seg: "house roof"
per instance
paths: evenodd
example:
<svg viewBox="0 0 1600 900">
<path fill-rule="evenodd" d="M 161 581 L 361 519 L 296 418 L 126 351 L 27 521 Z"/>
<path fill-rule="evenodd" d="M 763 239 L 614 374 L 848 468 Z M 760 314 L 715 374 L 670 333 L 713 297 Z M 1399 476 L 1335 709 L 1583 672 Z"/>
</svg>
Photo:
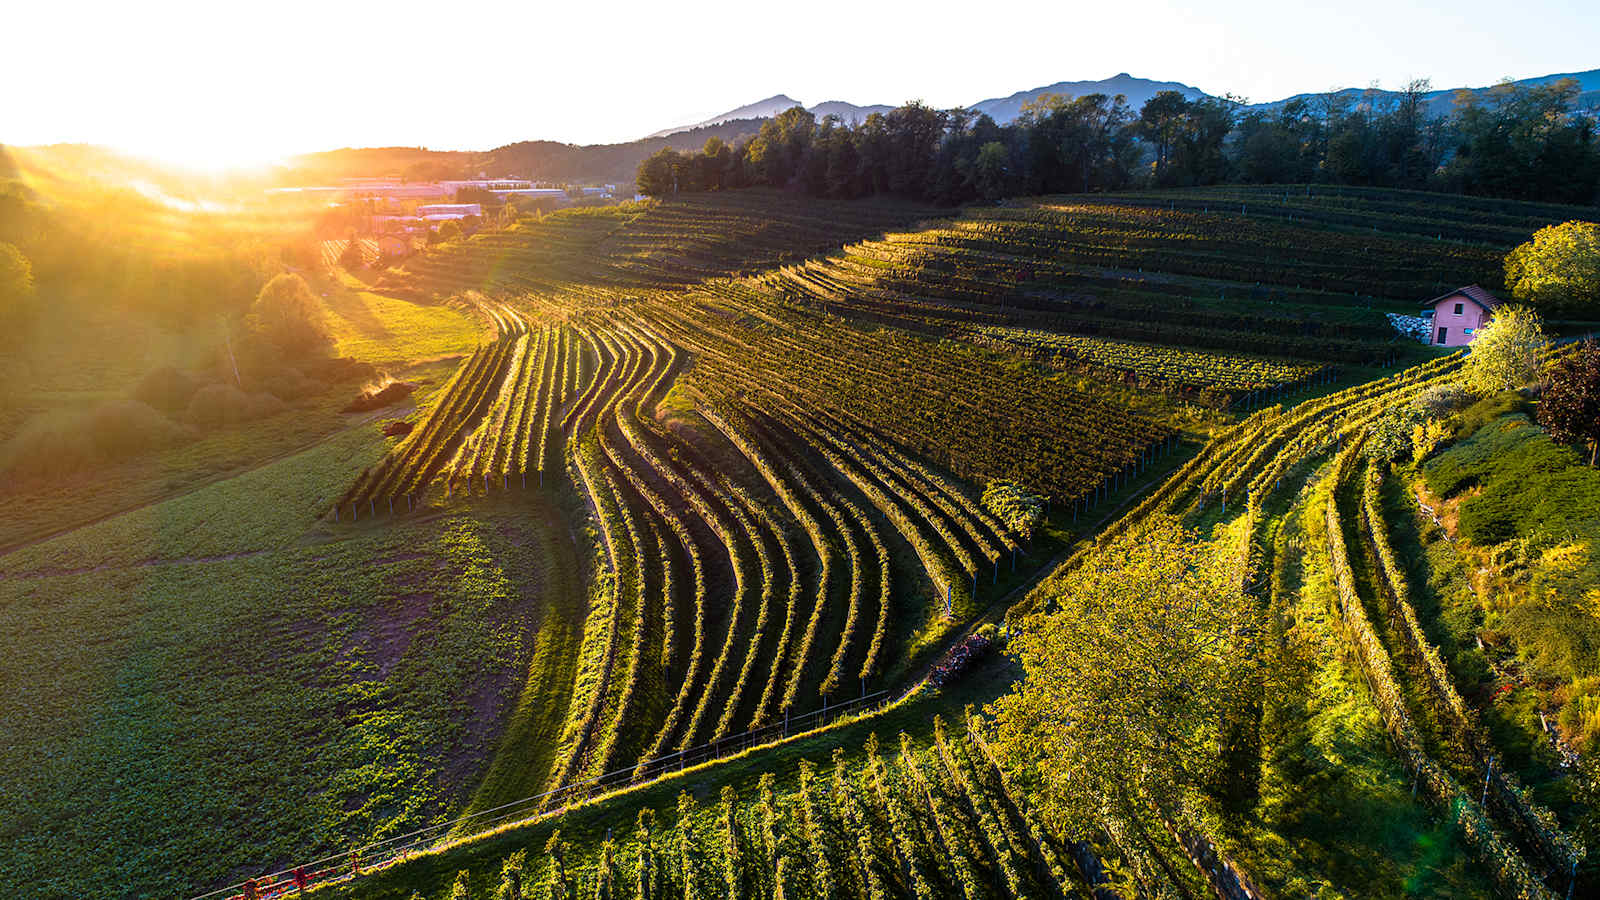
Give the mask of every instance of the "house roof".
<svg viewBox="0 0 1600 900">
<path fill-rule="evenodd" d="M 1486 310 L 1493 311 L 1501 302 L 1489 291 L 1476 284 L 1461 287 L 1429 300 L 1422 304 L 1423 309 L 1431 309 L 1442 301 L 1458 296 L 1462 296 L 1476 303 Z"/>
</svg>

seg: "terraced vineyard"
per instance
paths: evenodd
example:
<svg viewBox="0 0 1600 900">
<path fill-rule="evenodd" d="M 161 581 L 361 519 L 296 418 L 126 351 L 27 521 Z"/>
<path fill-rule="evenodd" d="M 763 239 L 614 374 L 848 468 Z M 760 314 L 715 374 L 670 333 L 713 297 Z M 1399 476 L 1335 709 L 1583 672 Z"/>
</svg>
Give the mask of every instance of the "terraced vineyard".
<svg viewBox="0 0 1600 900">
<path fill-rule="evenodd" d="M 1461 241 L 1440 261 L 1409 232 L 1371 236 L 1349 226 L 1360 206 L 1280 202 L 1282 216 L 1251 218 L 1247 191 L 1242 214 L 1190 209 L 1170 195 L 1054 200 L 994 209 L 863 240 L 886 223 L 908 225 L 927 211 L 739 195 L 558 215 L 464 242 L 410 263 L 395 283 L 426 294 L 483 291 L 499 337 L 475 351 L 406 437 L 328 510 L 336 528 L 456 502 L 506 502 L 539 491 L 568 516 L 583 568 L 587 612 L 568 649 L 575 659 L 562 707 L 545 732 L 523 734 L 498 749 L 496 767 L 548 756 L 522 784 L 572 791 L 601 778 L 608 789 L 660 774 L 664 760 L 905 682 L 954 636 L 1046 562 L 1032 537 L 982 500 L 986 484 L 1007 482 L 1039 497 L 1057 540 L 1180 443 L 1174 429 L 1008 355 L 1065 356 L 1091 378 L 1221 391 L 1259 406 L 1295 389 L 1322 390 L 1347 367 L 1401 355 L 1373 303 L 1487 266 L 1494 249 Z M 1452 355 L 1289 407 L 1269 405 L 1226 429 L 1059 570 L 1092 564 L 1109 542 L 1152 516 L 1177 516 L 1227 546 L 1245 595 L 1269 610 L 1305 602 L 1281 589 L 1285 534 L 1314 504 L 1318 531 L 1294 539 L 1325 553 L 1343 648 L 1393 744 L 1393 762 L 1422 802 L 1449 817 L 1438 838 L 1459 843 L 1470 867 L 1521 897 L 1559 888 L 1576 846 L 1515 779 L 1489 768 L 1493 747 L 1405 606 L 1398 568 L 1350 563 L 1352 545 L 1387 554 L 1382 522 L 1350 498 L 1364 432 L 1381 413 L 1459 375 L 1460 358 Z M 907 749 L 900 774 L 859 801 L 845 774 L 821 797 L 804 771 L 787 826 L 763 806 L 681 807 L 679 825 L 548 855 L 555 883 L 622 893 L 625 858 L 642 859 L 648 892 L 690 890 L 712 876 L 737 895 L 791 882 L 803 890 L 850 897 L 1081 893 L 1099 877 L 1095 856 L 1115 858 L 1155 891 L 1174 869 L 1213 853 L 1198 821 L 1163 821 L 1173 842 L 1126 842 L 1132 822 L 1086 822 L 1089 845 L 1043 829 L 979 751 L 982 742 L 945 742 L 928 758 Z M 1013 624 L 1047 607 L 1055 575 L 1010 610 Z M 1235 861 L 1273 880 L 1276 862 L 1244 843 Z M 475 892 L 501 877 L 499 861 L 467 875 Z M 721 838 L 732 862 L 694 855 Z M 844 246 L 832 255 L 796 262 L 792 251 Z M 522 797 L 487 794 L 474 799 L 474 811 Z M 526 856 L 505 859 L 504 872 L 532 870 Z M 885 768 L 869 751 L 864 784 Z M 1391 607 L 1403 629 L 1374 626 Z M 1278 280 L 1244 287 L 1249 272 Z M 1486 777 L 1493 799 L 1473 798 Z"/>
<path fill-rule="evenodd" d="M 785 267 L 764 277 L 761 287 L 788 302 L 843 316 L 944 335 L 1038 332 L 1072 337 L 1045 340 L 1073 345 L 1072 354 L 1111 368 L 1244 393 L 1256 389 L 1256 375 L 1296 380 L 1307 363 L 1369 364 L 1387 362 L 1406 352 L 1379 310 L 1414 311 L 1414 304 L 1464 282 L 1500 283 L 1500 257 L 1549 210 L 1502 212 L 1502 205 L 1484 204 L 1482 213 L 1460 197 L 1440 206 L 1389 191 L 1288 197 L 1282 190 L 1227 189 L 1078 198 L 1045 198 L 968 211 L 955 220 L 852 244 L 826 257 Z M 1155 345 L 1221 355 L 1218 360 L 1157 353 Z M 1280 359 L 1277 367 L 1241 366 L 1239 354 Z M 1411 204 L 1412 215 L 1384 224 L 1395 205 Z M 1471 230 L 1451 226 L 1475 219 L 1485 224 Z"/>
<path fill-rule="evenodd" d="M 1058 837 L 1000 767 L 974 720 L 963 734 L 952 734 L 936 719 L 931 745 L 920 747 L 903 733 L 897 746 L 881 747 L 875 734 L 849 755 L 836 750 L 829 770 L 803 761 L 781 781 L 766 773 L 745 796 L 729 786 L 702 803 L 683 792 L 674 807 L 660 816 L 650 809 L 595 843 L 568 844 L 557 827 L 542 845 L 496 854 L 494 846 L 481 846 L 440 884 L 408 882 L 392 871 L 357 885 L 370 894 L 412 885 L 489 897 L 497 891 L 516 897 L 550 889 L 561 895 L 643 898 L 667 896 L 913 898 L 960 896 L 1080 896 L 1110 881 L 1106 862 L 1121 864 L 1141 887 L 1159 895 L 1181 890 L 1138 836 L 1117 827 L 1098 844 Z M 349 874 L 325 873 L 334 880 Z"/>
<path fill-rule="evenodd" d="M 889 201 L 864 203 L 815 200 L 761 189 L 710 195 L 690 195 L 666 204 L 632 204 L 566 211 L 540 219 L 523 220 L 507 230 L 488 232 L 442 247 L 409 262 L 384 284 L 390 290 L 448 294 L 468 285 L 495 292 L 539 293 L 564 292 L 568 304 L 606 287 L 677 287 L 715 276 L 751 272 L 827 250 L 845 242 L 937 214 L 931 207 Z"/>
<path fill-rule="evenodd" d="M 883 213 L 873 206 L 836 225 L 806 206 L 793 219 L 756 225 L 744 201 L 651 207 L 608 236 L 593 281 L 578 291 L 504 295 L 481 306 L 499 334 L 465 361 L 416 428 L 333 504 L 329 518 L 346 524 L 474 497 L 538 490 L 569 498 L 578 520 L 592 523 L 589 604 L 570 701 L 546 783 L 552 788 L 629 768 L 887 686 L 990 602 L 1042 560 L 1025 555 L 1030 543 L 979 502 L 982 484 L 999 478 L 1020 483 L 1058 503 L 1083 511 L 1173 446 L 1174 432 L 1112 403 L 986 364 L 978 353 L 888 332 L 870 333 L 783 307 L 746 279 L 714 279 L 677 292 L 608 286 L 615 258 L 637 267 L 642 249 L 675 234 L 670 259 L 714 257 L 708 268 L 732 269 L 819 233 L 849 233 Z M 578 241 L 593 238 L 597 213 L 573 215 Z M 646 282 L 688 276 L 645 266 Z"/>
<path fill-rule="evenodd" d="M 1096 553 L 1121 533 L 1152 516 L 1176 515 L 1209 525 L 1220 540 L 1238 540 L 1239 578 L 1247 593 L 1270 608 L 1281 608 L 1284 559 L 1275 558 L 1304 538 L 1288 533 L 1282 507 L 1303 505 L 1325 526 L 1325 541 L 1312 552 L 1327 554 L 1340 636 L 1390 738 L 1395 761 L 1409 781 L 1412 794 L 1442 813 L 1454 834 L 1504 896 L 1553 897 L 1571 884 L 1583 850 L 1515 778 L 1494 767 L 1496 751 L 1407 600 L 1409 590 L 1375 499 L 1386 467 L 1361 454 L 1369 427 L 1382 413 L 1459 376 L 1459 354 L 1286 410 L 1275 406 L 1257 413 L 1220 436 L 1149 497 L 1066 563 L 1061 572 L 1094 562 Z M 1048 587 L 1011 611 L 1013 619 L 1034 612 Z M 1352 564 L 1361 544 L 1370 549 L 1370 563 Z"/>
</svg>

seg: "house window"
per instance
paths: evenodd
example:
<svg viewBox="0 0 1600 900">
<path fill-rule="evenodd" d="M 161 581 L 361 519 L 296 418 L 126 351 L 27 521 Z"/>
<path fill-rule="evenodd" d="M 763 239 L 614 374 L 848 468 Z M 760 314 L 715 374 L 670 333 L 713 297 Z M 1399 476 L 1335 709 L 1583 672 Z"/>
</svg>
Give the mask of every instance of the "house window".
<svg viewBox="0 0 1600 900">
<path fill-rule="evenodd" d="M 1454 306 L 1454 315 L 1459 316 L 1463 314 L 1464 310 L 1464 303 L 1456 303 Z"/>
<path fill-rule="evenodd" d="M 1435 343 L 1439 345 L 1442 345 L 1446 343 L 1448 328 L 1444 327 L 1439 327 L 1437 333 L 1437 337 Z"/>
</svg>

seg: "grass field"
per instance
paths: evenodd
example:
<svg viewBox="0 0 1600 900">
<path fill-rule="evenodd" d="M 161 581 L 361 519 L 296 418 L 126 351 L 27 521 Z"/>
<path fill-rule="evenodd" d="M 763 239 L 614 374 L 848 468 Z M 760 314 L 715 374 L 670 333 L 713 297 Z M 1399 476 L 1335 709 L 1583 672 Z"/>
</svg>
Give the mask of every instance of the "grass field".
<svg viewBox="0 0 1600 900">
<path fill-rule="evenodd" d="M 295 452 L 373 415 L 341 412 L 363 385 L 346 381 L 293 400 L 286 411 L 259 420 L 222 427 L 198 427 L 176 445 L 104 462 L 87 471 L 42 478 L 9 478 L 0 491 L 0 548 L 12 547 L 73 526 L 155 502 Z M 177 334 L 145 324 L 131 330 L 132 314 L 105 311 L 82 323 L 80 305 L 68 305 L 63 314 L 76 329 L 88 328 L 82 339 L 65 344 L 69 352 L 45 351 L 61 344 L 39 344 L 35 360 L 24 359 L 33 389 L 18 392 L 30 401 L 12 410 L 16 421 L 69 418 L 100 403 L 121 400 L 141 377 L 157 367 L 203 368 L 222 333 Z M 329 279 L 319 284 L 334 339 L 333 353 L 374 365 L 391 377 L 418 382 L 423 397 L 448 378 L 459 356 L 471 351 L 480 338 L 482 324 L 459 308 L 398 300 L 351 287 L 360 283 Z M 403 407 L 379 415 L 405 414 Z M 9 448 L 0 443 L 0 461 Z"/>
</svg>

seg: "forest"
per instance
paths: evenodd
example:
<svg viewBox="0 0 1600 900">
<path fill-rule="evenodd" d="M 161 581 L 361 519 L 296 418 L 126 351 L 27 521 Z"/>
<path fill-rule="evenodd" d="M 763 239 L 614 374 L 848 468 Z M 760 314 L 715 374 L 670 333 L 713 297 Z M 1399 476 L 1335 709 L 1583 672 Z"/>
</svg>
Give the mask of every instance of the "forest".
<svg viewBox="0 0 1600 900">
<path fill-rule="evenodd" d="M 698 153 L 664 148 L 639 164 L 637 189 L 651 196 L 765 185 L 845 198 L 887 193 L 947 205 L 1039 194 L 1229 184 L 1315 183 L 1424 190 L 1513 199 L 1582 204 L 1595 202 L 1600 184 L 1600 154 L 1593 116 L 1577 109 L 1578 84 L 1569 80 L 1541 86 L 1499 85 L 1483 97 L 1463 92 L 1448 116 L 1427 115 L 1427 81 L 1413 81 L 1395 96 L 1375 93 L 1357 102 L 1342 93 L 1290 100 L 1273 111 L 1242 111 L 1243 103 L 1234 97 L 1188 99 L 1174 91 L 1162 91 L 1136 111 L 1121 95 L 1045 96 L 1026 106 L 1017 121 L 1005 125 L 963 109 L 939 110 L 916 101 L 852 125 L 795 107 L 763 123 L 758 134 L 732 145 L 713 135 Z"/>
</svg>

